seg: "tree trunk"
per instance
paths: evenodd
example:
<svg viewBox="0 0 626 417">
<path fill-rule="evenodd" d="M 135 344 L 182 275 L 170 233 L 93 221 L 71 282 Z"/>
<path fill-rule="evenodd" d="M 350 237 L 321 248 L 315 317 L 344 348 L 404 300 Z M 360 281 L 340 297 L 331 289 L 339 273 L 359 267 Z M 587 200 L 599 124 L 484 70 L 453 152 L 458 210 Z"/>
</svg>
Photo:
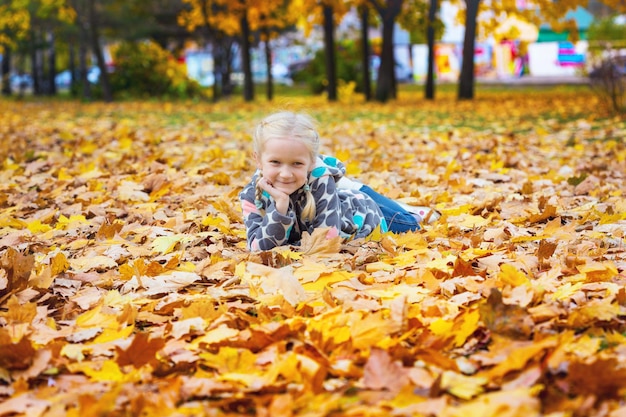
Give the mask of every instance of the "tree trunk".
<svg viewBox="0 0 626 417">
<path fill-rule="evenodd" d="M 82 92 L 82 96 L 84 99 L 91 100 L 92 98 L 92 91 L 91 86 L 87 77 L 87 60 L 88 50 L 87 45 L 88 39 L 87 32 L 83 26 L 79 24 L 79 28 L 81 35 L 79 40 L 78 55 L 78 83 L 81 87 Z"/>
<path fill-rule="evenodd" d="M 11 91 L 10 78 L 11 56 L 11 52 L 9 48 L 5 46 L 4 51 L 2 58 L 1 74 L 2 88 L 1 93 L 5 96 L 10 96 L 12 92 Z"/>
<path fill-rule="evenodd" d="M 380 102 L 384 102 L 396 98 L 395 71 L 395 60 L 393 42 L 393 34 L 395 19 L 390 19 L 388 18 L 383 20 L 383 37 L 380 64 L 378 71 L 376 90 L 376 100 Z"/>
<path fill-rule="evenodd" d="M 269 36 L 269 31 L 265 31 L 266 38 L 265 43 L 265 53 L 267 73 L 267 81 L 266 92 L 268 101 L 272 101 L 273 97 L 273 81 L 272 66 L 273 66 L 271 49 L 270 45 Z"/>
<path fill-rule="evenodd" d="M 328 101 L 337 101 L 337 86 L 336 63 L 334 32 L 333 7 L 324 4 L 323 9 L 324 23 L 323 21 L 324 35 L 325 59 L 327 86 Z"/>
<path fill-rule="evenodd" d="M 437 12 L 438 0 L 431 0 L 428 17 L 427 35 L 428 51 L 427 76 L 425 90 L 425 98 L 431 100 L 435 99 L 435 84 L 434 80 L 435 76 L 434 71 L 435 49 L 435 32 L 434 25 Z"/>
<path fill-rule="evenodd" d="M 363 83 L 363 90 L 366 101 L 371 101 L 371 84 L 370 61 L 369 31 L 369 8 L 366 6 L 361 6 L 359 11 L 360 11 L 361 28 L 362 50 Z"/>
<path fill-rule="evenodd" d="M 48 86 L 47 89 L 47 93 L 52 96 L 57 94 L 55 79 L 56 71 L 56 57 L 55 38 L 54 33 L 51 31 L 47 33 L 48 55 L 48 65 L 47 82 Z"/>
<path fill-rule="evenodd" d="M 68 41 L 68 69 L 70 73 L 70 85 L 69 87 L 71 96 L 76 96 L 76 81 L 75 77 L 76 71 L 76 53 L 74 45 L 74 40 L 72 36 L 70 43 Z M 55 86 L 56 89 L 56 83 Z"/>
<path fill-rule="evenodd" d="M 382 22 L 382 47 L 380 61 L 377 78 L 376 92 L 375 97 L 377 101 L 384 102 L 390 99 L 395 99 L 397 95 L 396 87 L 395 65 L 394 42 L 393 36 L 394 32 L 395 21 L 402 9 L 403 0 L 385 0 L 383 7 L 378 0 L 370 0 L 370 4 L 375 7 L 379 14 Z"/>
<path fill-rule="evenodd" d="M 459 99 L 473 99 L 474 95 L 474 61 L 475 41 L 477 25 L 477 19 L 479 0 L 465 0 L 466 4 L 466 19 L 463 49 L 462 56 L 462 67 L 460 77 L 458 96 Z"/>
<path fill-rule="evenodd" d="M 250 27 L 245 11 L 243 17 L 241 18 L 242 38 L 242 63 L 244 74 L 244 99 L 246 102 L 250 102 L 254 100 L 254 88 L 252 76 L 250 52 L 251 45 L 250 44 Z"/>
<path fill-rule="evenodd" d="M 43 59 L 41 50 L 39 47 L 39 37 L 38 32 L 33 29 L 31 32 L 31 39 L 30 50 L 31 66 L 33 85 L 33 95 L 41 95 L 44 91 L 44 87 L 42 78 L 44 73 L 43 66 Z"/>
<path fill-rule="evenodd" d="M 224 39 L 222 49 L 222 61 L 221 68 L 222 94 L 227 97 L 232 95 L 233 89 L 232 79 L 231 76 L 232 72 L 233 50 L 233 40 L 231 37 Z"/>
<path fill-rule="evenodd" d="M 222 45 L 218 37 L 215 37 L 212 44 L 212 49 L 211 51 L 213 59 L 213 74 L 214 78 L 213 87 L 213 101 L 214 103 L 218 102 L 221 97 L 222 93 L 223 80 L 222 79 Z"/>
<path fill-rule="evenodd" d="M 113 101 L 112 92 L 105 60 L 100 42 L 99 29 L 96 10 L 95 9 L 95 0 L 88 0 L 89 12 L 89 18 L 91 34 L 92 49 L 96 57 L 97 63 L 100 70 L 100 84 L 102 87 L 103 99 L 105 102 L 109 102 Z"/>
</svg>

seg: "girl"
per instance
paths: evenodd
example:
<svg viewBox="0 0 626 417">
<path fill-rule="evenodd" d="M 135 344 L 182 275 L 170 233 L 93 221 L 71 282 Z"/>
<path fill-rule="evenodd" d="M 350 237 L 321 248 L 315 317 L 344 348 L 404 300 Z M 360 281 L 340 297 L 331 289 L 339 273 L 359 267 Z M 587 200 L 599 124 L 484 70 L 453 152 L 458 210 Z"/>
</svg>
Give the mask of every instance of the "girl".
<svg viewBox="0 0 626 417">
<path fill-rule="evenodd" d="M 423 213 L 436 214 L 429 216 L 431 222 L 439 216 L 428 208 L 404 206 L 377 193 L 370 188 L 345 177 L 345 165 L 335 158 L 319 154 L 320 140 L 313 120 L 307 115 L 289 112 L 280 112 L 268 116 L 257 126 L 253 136 L 254 157 L 258 169 L 240 194 L 249 249 L 254 251 L 271 249 L 286 244 L 299 244 L 303 232 L 311 233 L 315 228 L 324 227 L 329 229 L 327 237 L 341 236 L 346 239 L 365 237 L 378 228 L 384 233 L 389 230 L 396 233 L 420 229 L 420 223 L 425 217 L 418 214 L 420 209 Z"/>
</svg>

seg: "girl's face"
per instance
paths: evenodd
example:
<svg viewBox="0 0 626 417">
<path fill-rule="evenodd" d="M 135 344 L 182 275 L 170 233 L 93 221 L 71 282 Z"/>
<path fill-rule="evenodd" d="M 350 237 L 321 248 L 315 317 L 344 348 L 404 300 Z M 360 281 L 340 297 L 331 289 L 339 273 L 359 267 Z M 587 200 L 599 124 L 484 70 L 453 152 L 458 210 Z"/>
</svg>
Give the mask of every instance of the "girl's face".
<svg viewBox="0 0 626 417">
<path fill-rule="evenodd" d="M 273 185 L 273 187 L 289 195 L 296 191 L 307 183 L 308 175 L 313 167 L 309 150 L 304 144 L 296 140 L 280 138 L 273 138 L 266 141 L 261 155 L 255 154 L 255 158 L 257 163 L 257 168 L 261 170 L 265 179 Z"/>
</svg>

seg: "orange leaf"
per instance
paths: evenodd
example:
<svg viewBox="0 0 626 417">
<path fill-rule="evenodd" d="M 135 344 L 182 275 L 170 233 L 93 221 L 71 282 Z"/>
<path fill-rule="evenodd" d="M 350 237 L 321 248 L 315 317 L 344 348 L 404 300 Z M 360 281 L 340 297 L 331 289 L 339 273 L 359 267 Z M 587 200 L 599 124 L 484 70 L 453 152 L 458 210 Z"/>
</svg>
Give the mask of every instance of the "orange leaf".
<svg viewBox="0 0 626 417">
<path fill-rule="evenodd" d="M 29 339 L 23 336 L 16 344 L 13 340 L 11 336 L 6 328 L 0 328 L 0 368 L 4 368 L 10 370 L 20 370 L 27 369 L 32 364 L 36 351 Z"/>
<path fill-rule="evenodd" d="M 154 366 L 158 363 L 158 359 L 156 357 L 157 352 L 165 346 L 165 341 L 161 338 L 155 338 L 151 339 L 149 334 L 141 332 L 134 335 L 131 345 L 124 350 L 116 346 L 116 349 L 118 357 L 117 361 L 120 366 L 132 365 L 136 368 L 139 368 L 144 365 L 149 364 Z"/>
</svg>

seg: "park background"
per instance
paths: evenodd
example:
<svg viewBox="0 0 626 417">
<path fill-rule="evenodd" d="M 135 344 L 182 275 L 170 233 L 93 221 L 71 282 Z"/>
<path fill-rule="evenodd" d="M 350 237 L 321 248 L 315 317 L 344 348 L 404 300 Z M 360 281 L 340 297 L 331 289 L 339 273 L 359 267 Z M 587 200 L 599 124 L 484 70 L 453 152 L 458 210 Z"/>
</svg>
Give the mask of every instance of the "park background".
<svg viewBox="0 0 626 417">
<path fill-rule="evenodd" d="M 321 3 L 301 1 L 258 4 L 187 1 L 134 3 L 110 1 L 25 1 L 7 2 L 0 25 L 0 44 L 3 48 L 2 71 L 4 94 L 32 92 L 36 95 L 53 95 L 69 89 L 74 96 L 97 96 L 108 100 L 126 94 L 194 96 L 198 92 L 184 78 L 188 77 L 202 88 L 212 88 L 213 99 L 229 95 L 239 86 L 246 100 L 254 98 L 254 84 L 267 84 L 267 98 L 272 99 L 274 84 L 309 84 L 314 93 L 325 92 L 330 100 L 336 100 L 338 83 L 354 83 L 352 90 L 381 101 L 396 97 L 398 81 L 425 84 L 427 96 L 433 96 L 433 83 L 459 82 L 459 98 L 472 98 L 475 81 L 514 81 L 527 77 L 550 78 L 554 81 L 580 82 L 605 58 L 621 54 L 624 27 L 619 6 L 594 0 L 590 3 L 572 0 L 555 5 L 546 1 L 485 2 L 451 2 L 389 1 L 385 3 L 344 1 Z M 159 87 L 146 84 L 145 79 L 152 79 Z M 166 65 L 168 60 L 180 65 Z M 153 46 L 139 45 L 151 41 Z"/>
</svg>

